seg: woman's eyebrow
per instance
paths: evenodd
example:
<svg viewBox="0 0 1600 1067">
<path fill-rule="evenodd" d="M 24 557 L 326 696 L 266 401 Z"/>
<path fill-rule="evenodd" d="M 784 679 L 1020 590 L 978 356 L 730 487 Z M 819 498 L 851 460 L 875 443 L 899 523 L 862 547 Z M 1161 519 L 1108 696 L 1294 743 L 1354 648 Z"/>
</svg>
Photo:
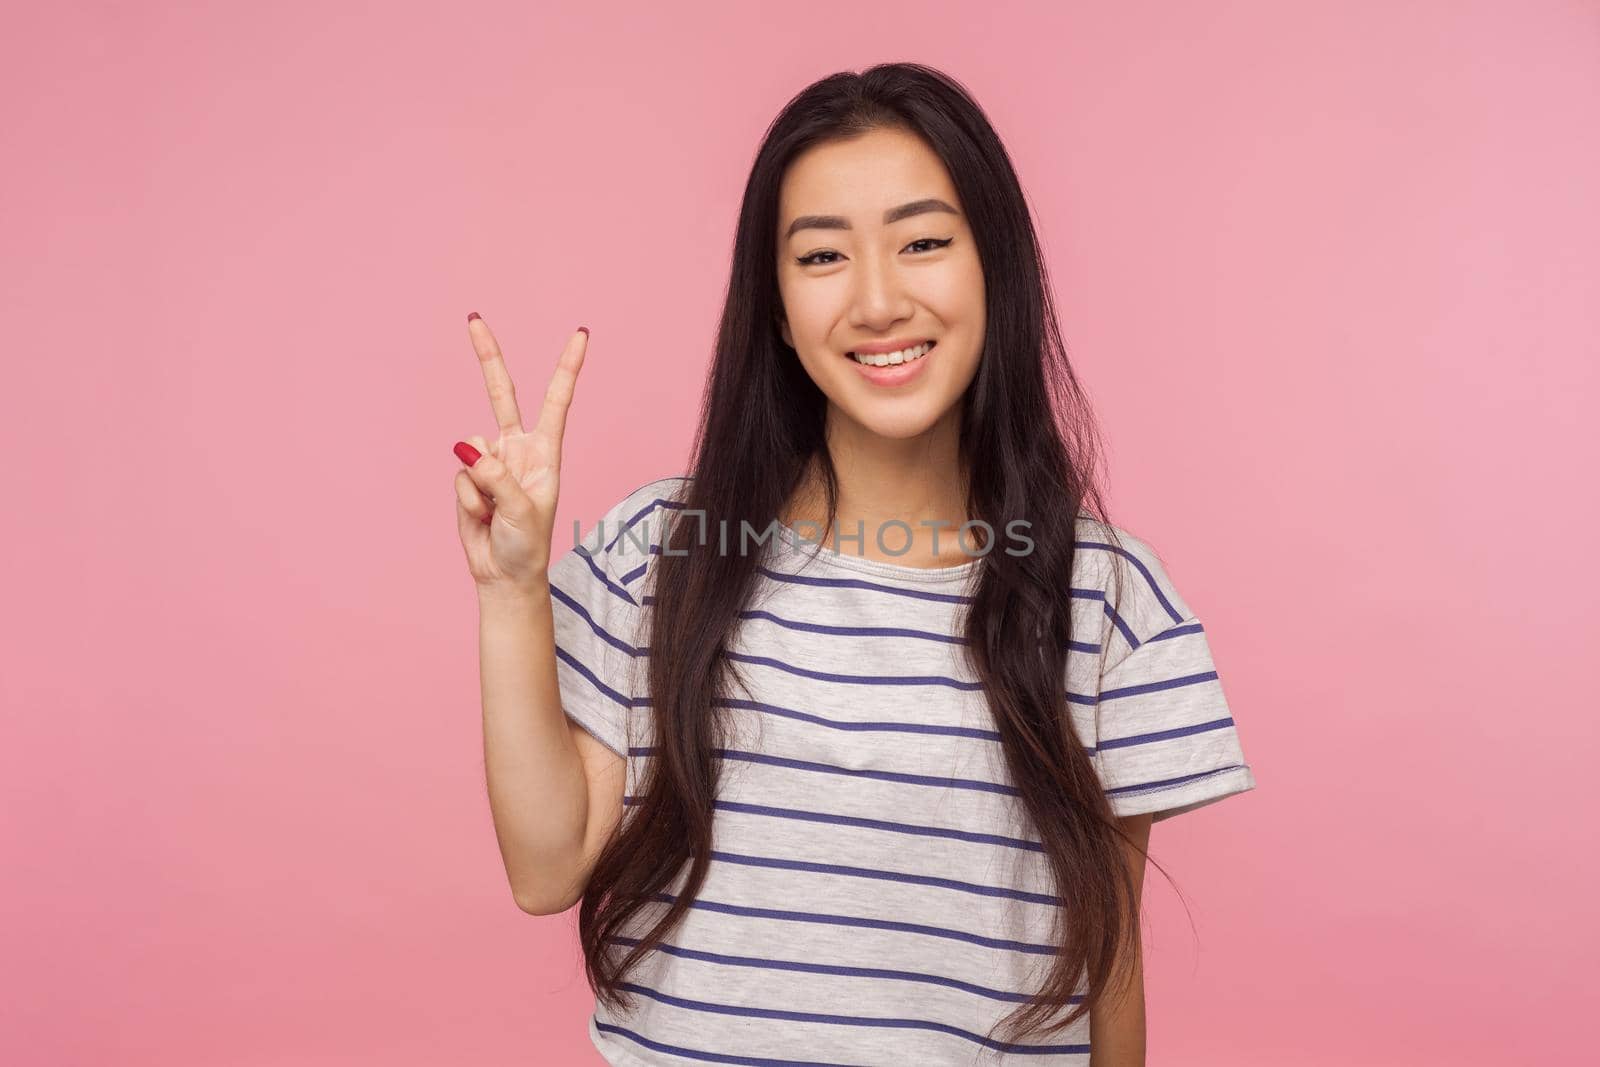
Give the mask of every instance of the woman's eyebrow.
<svg viewBox="0 0 1600 1067">
<path fill-rule="evenodd" d="M 953 206 L 938 198 L 924 198 L 901 205 L 885 212 L 882 222 L 886 225 L 926 212 L 941 211 L 956 215 L 960 214 Z M 809 228 L 841 230 L 853 229 L 849 220 L 843 216 L 821 215 L 798 216 L 790 225 L 785 233 L 786 240 L 800 230 Z"/>
</svg>

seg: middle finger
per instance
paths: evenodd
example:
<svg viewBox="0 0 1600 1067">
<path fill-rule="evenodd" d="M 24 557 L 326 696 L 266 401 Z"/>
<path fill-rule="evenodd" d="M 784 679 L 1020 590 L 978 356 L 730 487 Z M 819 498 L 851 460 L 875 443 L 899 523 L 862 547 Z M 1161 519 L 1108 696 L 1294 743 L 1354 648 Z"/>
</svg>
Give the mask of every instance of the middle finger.
<svg viewBox="0 0 1600 1067">
<path fill-rule="evenodd" d="M 474 313 L 468 318 L 468 331 L 478 358 L 501 436 L 522 432 L 521 415 L 516 401 L 515 390 L 501 352 L 494 336 L 480 316 Z"/>
</svg>

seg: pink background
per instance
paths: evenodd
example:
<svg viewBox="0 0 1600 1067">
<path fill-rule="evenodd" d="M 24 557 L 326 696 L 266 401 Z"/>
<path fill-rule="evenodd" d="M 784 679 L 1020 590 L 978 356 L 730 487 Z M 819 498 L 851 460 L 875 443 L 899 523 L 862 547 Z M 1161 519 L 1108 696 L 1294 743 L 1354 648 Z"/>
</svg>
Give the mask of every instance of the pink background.
<svg viewBox="0 0 1600 1067">
<path fill-rule="evenodd" d="M 1593 651 L 1597 643 L 1593 418 L 1600 302 L 1600 14 L 1593 3 L 1260 3 L 639 5 L 553 12 L 538 4 L 67 4 L 17 8 L 0 40 L 7 159 L 3 220 L 6 657 L 3 697 L 3 1061 L 44 1064 L 591 1064 L 573 914 L 535 919 L 515 909 L 496 850 L 483 782 L 473 595 L 454 527 L 451 443 L 493 427 L 462 319 L 475 308 L 497 329 L 525 398 L 537 398 L 566 332 L 587 323 L 594 338 L 569 428 L 560 539 L 645 480 L 681 471 L 722 294 L 738 197 L 761 132 L 789 96 L 823 73 L 911 57 L 951 72 L 972 88 L 1013 152 L 1045 240 L 1066 335 L 1107 427 L 1118 521 L 1156 544 L 1210 632 L 1259 790 L 1161 826 L 1149 881 L 1148 1006 L 1152 1065 L 1562 1063 L 1587 1035 L 1597 964 Z"/>
</svg>

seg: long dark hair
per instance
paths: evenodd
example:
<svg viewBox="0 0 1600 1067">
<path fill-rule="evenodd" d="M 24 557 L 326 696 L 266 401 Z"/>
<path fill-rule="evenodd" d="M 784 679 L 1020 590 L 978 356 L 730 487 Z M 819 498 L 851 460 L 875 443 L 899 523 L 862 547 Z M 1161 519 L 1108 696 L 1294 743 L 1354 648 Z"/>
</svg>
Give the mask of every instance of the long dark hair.
<svg viewBox="0 0 1600 1067">
<path fill-rule="evenodd" d="M 1054 939 L 1060 950 L 1040 991 L 1008 1019 L 1022 1033 L 1055 1034 L 1080 1019 L 1119 979 L 1139 929 L 1135 890 L 1124 859 L 1122 834 L 1087 752 L 1073 730 L 1065 691 L 1075 533 L 1080 513 L 1109 524 L 1096 478 L 1101 448 L 1085 396 L 1067 360 L 1025 196 L 1000 140 L 976 102 L 949 76 L 920 64 L 895 63 L 824 77 L 791 100 L 767 131 L 744 190 L 727 293 L 681 506 L 703 515 L 710 529 L 765 531 L 811 476 L 825 487 L 831 529 L 839 486 L 824 436 L 826 401 L 778 330 L 782 310 L 776 277 L 779 187 L 789 162 L 818 143 L 889 128 L 912 131 L 932 146 L 952 178 L 978 248 L 986 283 L 987 327 L 976 376 L 962 398 L 959 450 L 968 515 L 998 530 L 1026 518 L 1031 553 L 986 552 L 963 623 L 966 653 L 987 694 L 1011 779 L 1038 833 L 1061 900 Z M 726 711 L 718 710 L 734 671 L 722 652 L 757 579 L 760 552 L 691 551 L 698 523 L 674 523 L 649 578 L 648 700 L 654 724 L 654 751 L 629 810 L 593 867 L 579 910 L 579 932 L 590 986 L 607 1006 L 626 1005 L 625 974 L 678 926 L 707 877 Z M 619 962 L 605 949 L 683 872 L 689 872 L 671 907 Z M 1043 1021 L 1072 1002 L 1084 971 L 1089 985 L 1082 1000 L 1052 1025 Z"/>
</svg>

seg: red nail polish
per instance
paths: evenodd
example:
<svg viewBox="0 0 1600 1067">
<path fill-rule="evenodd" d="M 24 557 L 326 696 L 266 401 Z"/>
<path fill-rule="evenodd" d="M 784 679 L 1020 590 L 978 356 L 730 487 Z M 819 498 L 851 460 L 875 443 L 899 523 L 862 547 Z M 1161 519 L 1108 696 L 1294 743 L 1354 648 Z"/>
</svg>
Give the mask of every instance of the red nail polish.
<svg viewBox="0 0 1600 1067">
<path fill-rule="evenodd" d="M 579 326 L 578 330 L 588 336 L 590 332 L 587 326 Z"/>
<path fill-rule="evenodd" d="M 470 322 L 475 319 L 479 319 L 482 317 L 475 311 L 473 311 L 468 314 L 467 318 L 467 322 L 471 323 Z"/>
<path fill-rule="evenodd" d="M 469 467 L 473 466 L 481 457 L 481 453 L 469 443 L 463 442 L 457 442 L 453 449 L 458 458 Z"/>
</svg>

